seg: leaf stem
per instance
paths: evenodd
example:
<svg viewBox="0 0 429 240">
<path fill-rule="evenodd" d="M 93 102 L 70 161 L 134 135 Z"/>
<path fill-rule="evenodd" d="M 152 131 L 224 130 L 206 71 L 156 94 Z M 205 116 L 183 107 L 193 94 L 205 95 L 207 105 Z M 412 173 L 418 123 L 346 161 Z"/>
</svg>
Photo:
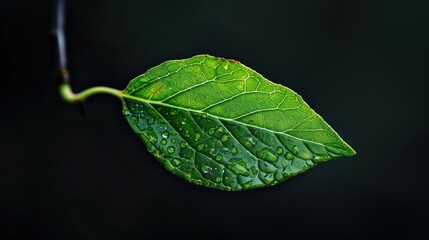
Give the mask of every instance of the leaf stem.
<svg viewBox="0 0 429 240">
<path fill-rule="evenodd" d="M 122 99 L 124 96 L 123 92 L 119 90 L 113 88 L 101 86 L 93 87 L 85 90 L 79 93 L 75 93 L 73 92 L 69 83 L 62 83 L 60 86 L 60 94 L 66 102 L 73 103 L 82 102 L 87 98 L 95 94 L 107 94 L 117 96 L 117 97 Z"/>
</svg>

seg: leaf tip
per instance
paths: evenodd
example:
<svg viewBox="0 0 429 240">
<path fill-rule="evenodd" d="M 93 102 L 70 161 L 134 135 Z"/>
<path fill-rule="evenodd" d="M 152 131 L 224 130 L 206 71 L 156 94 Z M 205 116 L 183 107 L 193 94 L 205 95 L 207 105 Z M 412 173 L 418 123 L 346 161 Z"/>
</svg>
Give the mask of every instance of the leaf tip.
<svg viewBox="0 0 429 240">
<path fill-rule="evenodd" d="M 344 156 L 353 156 L 357 154 L 357 153 L 352 147 L 347 144 L 346 143 L 347 147 L 344 152 Z"/>
</svg>

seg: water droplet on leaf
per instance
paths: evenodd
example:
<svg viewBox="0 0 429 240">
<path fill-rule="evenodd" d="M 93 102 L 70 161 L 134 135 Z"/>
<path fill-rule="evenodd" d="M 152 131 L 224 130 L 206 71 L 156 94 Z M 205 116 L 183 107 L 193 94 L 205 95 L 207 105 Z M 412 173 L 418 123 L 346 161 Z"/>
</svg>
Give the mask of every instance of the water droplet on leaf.
<svg viewBox="0 0 429 240">
<path fill-rule="evenodd" d="M 176 109 L 171 109 L 170 114 L 173 115 L 173 116 L 178 114 L 178 110 Z"/>
<path fill-rule="evenodd" d="M 201 165 L 201 169 L 203 173 L 208 173 L 211 169 L 212 168 L 206 165 Z"/>
<path fill-rule="evenodd" d="M 197 149 L 198 151 L 202 151 L 204 149 L 205 145 L 204 143 L 197 145 Z"/>
<path fill-rule="evenodd" d="M 175 159 L 172 160 L 173 165 L 176 166 L 176 167 L 180 165 L 181 161 L 180 160 L 175 158 Z"/>
<path fill-rule="evenodd" d="M 147 121 L 149 126 L 150 125 L 151 125 L 156 121 L 152 118 L 149 118 Z"/>
<path fill-rule="evenodd" d="M 168 138 L 169 134 L 169 132 L 165 131 L 162 133 L 162 137 L 164 138 Z"/>
<path fill-rule="evenodd" d="M 197 132 L 195 135 L 195 141 L 198 141 L 201 137 L 201 133 Z"/>
<path fill-rule="evenodd" d="M 225 135 L 222 136 L 221 139 L 222 142 L 225 142 L 229 140 L 229 136 L 225 134 Z"/>
<path fill-rule="evenodd" d="M 215 128 L 209 128 L 208 132 L 210 136 L 211 135 L 214 134 L 215 130 Z"/>
<path fill-rule="evenodd" d="M 288 151 L 285 155 L 286 159 L 291 160 L 295 157 L 290 153 Z"/>
<path fill-rule="evenodd" d="M 183 148 L 184 148 L 189 144 L 184 141 L 181 141 L 180 143 L 180 147 Z"/>
<path fill-rule="evenodd" d="M 167 149 L 167 152 L 170 153 L 174 153 L 175 152 L 175 148 L 171 146 L 170 145 Z"/>
<path fill-rule="evenodd" d="M 258 159 L 259 158 L 268 161 L 273 163 L 273 162 L 277 161 L 278 157 L 275 153 L 273 153 L 269 148 L 265 148 L 260 151 L 257 152 Z"/>
</svg>

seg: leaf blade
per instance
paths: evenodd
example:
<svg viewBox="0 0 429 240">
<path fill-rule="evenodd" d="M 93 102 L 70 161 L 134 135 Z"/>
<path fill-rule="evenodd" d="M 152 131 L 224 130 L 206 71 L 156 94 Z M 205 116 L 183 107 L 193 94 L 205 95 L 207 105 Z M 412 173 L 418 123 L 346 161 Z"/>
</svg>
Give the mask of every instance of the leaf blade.
<svg viewBox="0 0 429 240">
<path fill-rule="evenodd" d="M 275 184 L 312 167 L 317 163 L 342 156 L 349 156 L 355 153 L 353 149 L 345 143 L 331 127 L 305 103 L 299 95 L 287 88 L 269 81 L 251 69 L 235 61 L 204 55 L 199 55 L 188 59 L 167 61 L 132 80 L 124 91 L 125 95 L 133 96 L 132 100 L 124 97 L 124 113 L 132 127 L 143 140 L 150 150 L 167 169 L 194 183 L 227 190 L 239 190 Z M 131 119 L 147 119 L 143 128 L 149 128 L 149 118 L 165 122 L 160 127 L 167 131 L 176 132 L 181 141 L 192 147 L 193 156 L 185 156 L 175 155 L 175 159 L 178 164 L 191 160 L 194 166 L 188 169 L 187 174 L 167 158 L 172 155 L 159 139 L 154 144 L 135 127 L 140 125 Z M 168 146 L 179 150 L 178 138 L 175 143 L 168 142 Z M 235 147 L 237 154 L 230 154 Z M 200 134 L 194 140 L 189 137 Z M 141 112 L 146 112 L 142 118 Z"/>
</svg>

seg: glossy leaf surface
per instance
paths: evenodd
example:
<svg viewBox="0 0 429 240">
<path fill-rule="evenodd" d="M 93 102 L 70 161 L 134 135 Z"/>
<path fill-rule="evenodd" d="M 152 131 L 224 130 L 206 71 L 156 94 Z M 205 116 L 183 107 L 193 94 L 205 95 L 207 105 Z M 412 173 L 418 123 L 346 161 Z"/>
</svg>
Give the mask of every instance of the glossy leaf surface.
<svg viewBox="0 0 429 240">
<path fill-rule="evenodd" d="M 330 126 L 306 104 L 298 94 L 283 86 L 269 81 L 253 70 L 236 61 L 204 55 L 199 55 L 188 59 L 167 61 L 132 80 L 124 92 L 123 105 L 123 112 L 132 128 L 141 138 L 150 152 L 170 171 L 195 184 L 226 190 L 241 190 L 274 185 L 311 168 L 321 162 L 340 157 L 355 155 L 354 150 L 344 142 Z"/>
</svg>

